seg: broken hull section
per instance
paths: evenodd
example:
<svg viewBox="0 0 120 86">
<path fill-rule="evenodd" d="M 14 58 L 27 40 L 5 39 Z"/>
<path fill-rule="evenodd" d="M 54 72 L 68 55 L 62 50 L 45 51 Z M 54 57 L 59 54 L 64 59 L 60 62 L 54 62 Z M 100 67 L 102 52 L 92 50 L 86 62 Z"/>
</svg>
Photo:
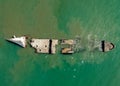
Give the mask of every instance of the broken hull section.
<svg viewBox="0 0 120 86">
<path fill-rule="evenodd" d="M 6 40 L 12 43 L 16 44 L 24 48 L 26 47 L 27 42 L 26 41 L 26 37 L 25 36 L 19 37 L 15 37 L 15 36 L 9 39 Z"/>
</svg>

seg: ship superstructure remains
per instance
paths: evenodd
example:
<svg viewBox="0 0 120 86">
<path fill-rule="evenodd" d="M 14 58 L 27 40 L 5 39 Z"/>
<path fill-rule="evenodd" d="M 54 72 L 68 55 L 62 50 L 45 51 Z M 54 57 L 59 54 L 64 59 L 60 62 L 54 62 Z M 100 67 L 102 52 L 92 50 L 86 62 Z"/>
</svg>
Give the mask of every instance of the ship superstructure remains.
<svg viewBox="0 0 120 86">
<path fill-rule="evenodd" d="M 30 45 L 34 48 L 35 48 L 37 53 L 44 53 L 55 54 L 56 50 L 56 45 L 58 45 L 58 40 L 54 39 L 31 39 Z"/>
<path fill-rule="evenodd" d="M 31 46 L 32 47 L 36 50 L 36 53 L 42 53 L 51 54 L 55 54 L 57 50 L 57 46 L 60 46 L 61 50 L 60 48 L 60 53 L 65 54 L 71 54 L 79 52 L 85 50 L 85 48 L 81 46 L 80 41 L 81 43 L 81 39 L 59 39 L 61 40 L 57 39 L 41 39 L 31 38 L 33 39 L 28 39 L 28 41 L 31 41 L 29 43 Z M 114 44 L 113 43 L 104 41 L 105 40 L 100 41 L 96 41 L 90 40 L 90 44 L 88 45 L 88 49 L 89 47 L 92 51 L 97 49 L 98 51 L 107 52 L 113 49 L 114 48 Z M 6 40 L 9 41 L 18 45 L 24 48 L 25 48 L 27 44 L 27 40 L 26 36 L 16 37 L 15 35 L 11 38 Z"/>
</svg>

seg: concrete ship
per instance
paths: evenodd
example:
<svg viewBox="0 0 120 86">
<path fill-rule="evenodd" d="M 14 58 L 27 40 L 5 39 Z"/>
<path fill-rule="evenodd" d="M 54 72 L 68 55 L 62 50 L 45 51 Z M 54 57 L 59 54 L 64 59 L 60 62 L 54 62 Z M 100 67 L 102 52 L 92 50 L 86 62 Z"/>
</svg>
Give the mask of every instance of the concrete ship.
<svg viewBox="0 0 120 86">
<path fill-rule="evenodd" d="M 85 50 L 79 43 L 81 40 L 79 39 L 42 39 L 30 38 L 32 39 L 28 39 L 29 42 L 30 40 L 29 45 L 31 45 L 31 47 L 35 49 L 36 53 L 44 53 L 51 54 L 55 54 L 57 49 L 56 50 L 57 46 L 60 46 L 61 49 L 60 50 L 61 53 L 64 54 L 71 54 Z M 90 50 L 91 51 L 98 49 L 96 50 L 103 52 L 107 52 L 113 49 L 114 48 L 114 44 L 110 42 L 108 42 L 104 40 L 100 41 L 95 41 L 91 40 L 88 42 L 90 42 L 88 46 L 88 47 Z M 27 44 L 27 40 L 26 36 L 16 37 L 15 35 L 11 38 L 6 40 L 8 41 L 16 44 L 24 48 L 25 48 Z"/>
</svg>

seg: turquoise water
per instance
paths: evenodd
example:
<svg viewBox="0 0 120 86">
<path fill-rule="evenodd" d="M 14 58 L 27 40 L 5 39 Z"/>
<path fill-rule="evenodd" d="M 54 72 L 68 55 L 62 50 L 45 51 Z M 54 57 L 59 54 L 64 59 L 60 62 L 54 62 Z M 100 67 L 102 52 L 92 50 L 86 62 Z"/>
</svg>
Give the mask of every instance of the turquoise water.
<svg viewBox="0 0 120 86">
<path fill-rule="evenodd" d="M 120 81 L 120 69 L 119 67 L 120 63 L 119 52 L 120 48 L 119 44 L 120 28 L 119 30 L 120 24 L 120 1 L 118 0 L 60 0 L 0 0 L 0 86 L 119 86 L 120 84 L 119 79 Z M 58 52 L 56 55 L 38 54 L 34 53 L 34 49 L 28 47 L 24 49 L 11 43 L 8 43 L 5 39 L 10 37 L 14 34 L 18 36 L 25 35 L 38 38 L 74 38 L 78 35 L 80 35 L 82 39 L 82 44 L 86 45 L 87 44 L 86 40 L 89 34 L 96 35 L 98 39 L 103 40 L 107 40 L 113 42 L 115 45 L 115 49 L 107 53 L 97 52 L 98 51 L 90 52 L 86 51 L 71 55 L 62 55 Z"/>
</svg>

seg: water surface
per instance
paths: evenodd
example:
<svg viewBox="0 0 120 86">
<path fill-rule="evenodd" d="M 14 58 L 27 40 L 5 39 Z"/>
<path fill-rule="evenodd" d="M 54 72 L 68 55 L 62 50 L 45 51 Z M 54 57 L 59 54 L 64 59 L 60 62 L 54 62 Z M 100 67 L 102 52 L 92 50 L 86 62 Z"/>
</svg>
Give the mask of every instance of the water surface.
<svg viewBox="0 0 120 86">
<path fill-rule="evenodd" d="M 119 44 L 120 28 L 119 30 L 120 24 L 120 1 L 118 0 L 60 0 L 0 0 L 0 86 L 119 86 L 120 84 L 119 79 L 120 81 L 120 69 L 119 67 L 120 63 L 119 52 L 120 48 Z M 7 42 L 5 39 L 10 37 L 14 34 L 18 36 L 25 35 L 38 38 L 74 38 L 78 35 L 81 35 L 82 41 L 85 45 L 87 44 L 86 40 L 89 34 L 96 35 L 98 39 L 103 40 L 101 39 L 107 40 L 113 42 L 116 46 L 114 50 L 107 53 L 97 52 L 98 51 L 92 52 L 87 51 L 71 55 L 62 55 L 58 52 L 56 55 L 38 54 L 34 53 L 34 49 L 28 47 L 24 49 L 20 47 L 13 44 Z"/>
</svg>

